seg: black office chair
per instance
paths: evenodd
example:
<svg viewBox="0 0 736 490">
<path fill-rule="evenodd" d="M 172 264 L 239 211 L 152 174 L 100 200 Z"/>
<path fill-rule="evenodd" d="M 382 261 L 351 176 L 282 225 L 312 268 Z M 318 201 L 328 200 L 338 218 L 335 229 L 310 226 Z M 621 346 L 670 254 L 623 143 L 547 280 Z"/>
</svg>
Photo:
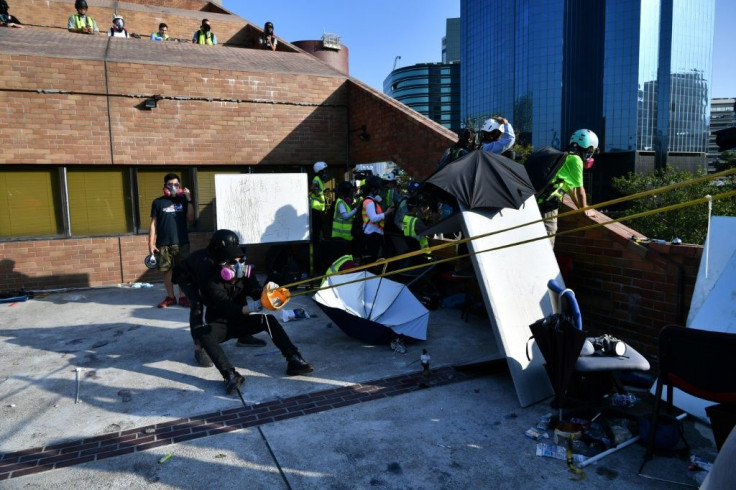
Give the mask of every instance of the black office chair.
<svg viewBox="0 0 736 490">
<path fill-rule="evenodd" d="M 663 388 L 667 385 L 667 412 L 671 414 L 673 406 L 673 389 L 676 387 L 689 394 L 702 399 L 736 407 L 736 355 L 736 334 L 703 330 L 673 325 L 668 325 L 661 330 L 659 336 L 659 374 L 656 387 L 655 404 L 647 440 L 647 449 L 638 474 L 642 474 L 645 464 L 653 457 L 654 443 L 660 416 Z"/>
</svg>

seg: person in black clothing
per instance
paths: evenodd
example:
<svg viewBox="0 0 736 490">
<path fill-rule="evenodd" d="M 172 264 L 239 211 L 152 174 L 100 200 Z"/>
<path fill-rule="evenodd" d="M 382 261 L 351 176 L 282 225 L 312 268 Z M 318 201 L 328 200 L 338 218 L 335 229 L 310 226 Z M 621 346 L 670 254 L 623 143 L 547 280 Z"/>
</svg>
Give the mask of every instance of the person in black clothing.
<svg viewBox="0 0 736 490">
<path fill-rule="evenodd" d="M 163 279 L 167 296 L 157 307 L 164 308 L 177 304 L 172 281 L 172 270 L 175 265 L 183 261 L 189 254 L 188 226 L 194 222 L 194 206 L 191 193 L 186 187 L 182 188 L 178 175 L 171 173 L 164 177 L 163 195 L 153 201 L 151 209 L 151 222 L 149 230 L 149 253 L 156 256 L 158 269 L 163 273 Z M 185 307 L 189 307 L 189 301 L 180 288 L 179 304 Z"/>
<path fill-rule="evenodd" d="M 240 247 L 238 235 L 230 230 L 221 229 L 212 234 L 208 247 L 191 254 L 175 274 L 175 279 L 180 285 L 186 284 L 191 301 L 190 326 L 195 341 L 202 347 L 224 378 L 226 391 L 229 395 L 244 383 L 244 377 L 236 372 L 219 343 L 235 338 L 248 337 L 267 330 L 274 344 L 287 359 L 287 375 L 300 375 L 312 372 L 315 368 L 305 361 L 280 324 L 274 316 L 263 312 L 260 300 L 262 289 L 250 267 L 245 264 L 245 250 Z M 207 306 L 203 323 L 201 316 L 202 306 Z"/>
<path fill-rule="evenodd" d="M 10 27 L 21 28 L 23 27 L 20 21 L 14 16 L 9 14 L 9 8 L 8 4 L 6 0 L 0 0 L 0 27 Z"/>
</svg>

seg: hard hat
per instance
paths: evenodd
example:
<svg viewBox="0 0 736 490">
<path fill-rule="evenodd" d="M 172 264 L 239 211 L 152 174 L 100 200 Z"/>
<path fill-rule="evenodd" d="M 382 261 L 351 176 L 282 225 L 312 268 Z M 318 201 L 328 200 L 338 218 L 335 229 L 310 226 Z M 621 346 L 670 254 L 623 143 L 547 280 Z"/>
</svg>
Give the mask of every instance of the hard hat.
<svg viewBox="0 0 736 490">
<path fill-rule="evenodd" d="M 315 173 L 318 173 L 324 170 L 328 167 L 327 163 L 323 161 L 319 161 L 315 163 L 314 162 L 313 168 Z"/>
<path fill-rule="evenodd" d="M 149 254 L 151 255 L 146 256 L 144 260 L 145 266 L 149 269 L 156 269 L 157 265 L 157 261 L 155 255 L 153 254 Z"/>
<path fill-rule="evenodd" d="M 208 246 L 208 249 L 213 259 L 219 264 L 223 264 L 231 260 L 243 257 L 246 254 L 244 248 L 239 245 L 239 237 L 235 232 L 225 229 L 220 229 L 213 233 Z"/>
<path fill-rule="evenodd" d="M 76 0 L 75 3 L 75 9 L 79 10 L 84 8 L 84 9 L 88 8 L 88 6 L 86 0 Z"/>
<path fill-rule="evenodd" d="M 495 130 L 499 130 L 500 132 L 501 125 L 498 121 L 492 118 L 488 118 L 483 124 L 481 128 L 481 131 L 486 132 L 491 132 Z"/>
<path fill-rule="evenodd" d="M 570 144 L 576 144 L 578 147 L 586 149 L 589 148 L 597 149 L 599 142 L 597 135 L 592 131 L 588 129 L 579 129 L 573 133 L 570 139 Z"/>
</svg>

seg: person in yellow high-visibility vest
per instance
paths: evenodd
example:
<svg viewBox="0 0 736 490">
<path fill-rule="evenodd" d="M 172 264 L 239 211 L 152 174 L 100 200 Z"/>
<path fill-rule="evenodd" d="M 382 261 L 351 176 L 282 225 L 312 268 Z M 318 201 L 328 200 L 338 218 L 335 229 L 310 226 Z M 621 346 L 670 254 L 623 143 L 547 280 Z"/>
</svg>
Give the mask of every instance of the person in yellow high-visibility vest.
<svg viewBox="0 0 736 490">
<path fill-rule="evenodd" d="M 329 267 L 325 273 L 325 276 L 329 276 L 335 274 L 340 271 L 354 268 L 357 265 L 354 260 L 353 255 L 347 254 L 340 257 L 333 262 Z M 325 277 L 321 283 L 320 287 L 324 287 L 327 281 L 327 277 Z"/>
<path fill-rule="evenodd" d="M 414 199 L 407 199 L 407 213 L 403 216 L 402 230 L 404 236 L 414 241 L 415 246 L 410 246 L 410 250 L 425 249 L 429 247 L 429 242 L 427 236 L 420 236 L 420 234 L 429 228 L 419 215 L 423 213 L 421 208 Z M 426 251 L 427 258 L 431 258 L 431 251 Z"/>
<path fill-rule="evenodd" d="M 217 37 L 211 29 L 211 25 L 209 19 L 203 19 L 199 30 L 194 33 L 192 40 L 193 43 L 203 45 L 217 45 Z"/>
<path fill-rule="evenodd" d="M 358 206 L 351 207 L 353 203 L 354 187 L 350 182 L 342 182 L 337 187 L 336 197 L 337 196 L 334 208 L 331 236 L 335 245 L 332 256 L 345 254 L 350 252 L 353 240 L 352 227 L 355 215 L 358 211 Z"/>
</svg>

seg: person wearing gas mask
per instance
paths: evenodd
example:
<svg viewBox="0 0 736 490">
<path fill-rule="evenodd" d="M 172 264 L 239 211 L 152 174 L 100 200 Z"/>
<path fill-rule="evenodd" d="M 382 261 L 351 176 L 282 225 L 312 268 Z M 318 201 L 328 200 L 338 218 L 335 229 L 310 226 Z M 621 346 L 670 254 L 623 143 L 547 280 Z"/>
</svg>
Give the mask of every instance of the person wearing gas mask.
<svg viewBox="0 0 736 490">
<path fill-rule="evenodd" d="M 181 266 L 177 266 L 176 280 L 180 285 L 186 283 L 191 290 L 193 314 L 200 310 L 200 319 L 190 315 L 190 326 L 195 343 L 195 358 L 200 365 L 207 365 L 202 362 L 203 351 L 223 376 L 226 392 L 230 394 L 240 387 L 245 381 L 244 377 L 236 371 L 219 344 L 236 337 L 239 345 L 245 341 L 249 346 L 255 340 L 266 343 L 252 337 L 255 333 L 267 332 L 273 343 L 281 352 L 287 362 L 286 374 L 293 375 L 309 374 L 315 368 L 305 361 L 276 318 L 264 310 L 259 299 L 263 290 L 250 266 L 246 263 L 245 248 L 240 246 L 238 234 L 230 230 L 222 229 L 214 232 L 207 247 L 191 254 Z M 201 315 L 201 306 L 207 307 L 203 322 Z M 277 288 L 276 284 L 270 283 L 266 287 Z"/>
<path fill-rule="evenodd" d="M 188 226 L 194 222 L 195 215 L 191 192 L 186 187 L 182 188 L 178 175 L 171 173 L 164 177 L 163 195 L 153 201 L 151 209 L 151 222 L 149 230 L 149 253 L 155 255 L 157 267 L 163 274 L 163 280 L 167 296 L 157 307 L 164 308 L 177 304 L 172 281 L 172 270 L 175 265 L 183 261 L 189 254 Z M 179 305 L 189 307 L 189 301 L 186 295 L 180 288 Z"/>
<path fill-rule="evenodd" d="M 568 152 L 565 162 L 555 176 L 555 184 L 546 195 L 541 197 L 546 204 L 552 204 L 557 207 L 544 213 L 546 231 L 553 246 L 557 227 L 557 216 L 564 194 L 569 194 L 573 202 L 578 209 L 587 207 L 587 198 L 583 182 L 583 170 L 591 168 L 593 164 L 593 156 L 598 153 L 598 137 L 593 131 L 586 129 L 579 129 L 572 134 L 567 150 Z M 586 216 L 591 217 L 597 216 L 595 210 L 591 209 L 585 212 Z"/>
<path fill-rule="evenodd" d="M 75 7 L 78 13 L 69 17 L 67 28 L 69 32 L 72 32 L 86 34 L 93 34 L 99 32 L 99 29 L 94 19 L 87 15 L 88 7 L 86 0 L 76 0 Z"/>
<path fill-rule="evenodd" d="M 217 45 L 217 40 L 216 35 L 212 31 L 209 19 L 203 19 L 199 30 L 196 31 L 193 36 L 192 42 L 196 44 L 205 45 Z"/>
<path fill-rule="evenodd" d="M 262 49 L 266 49 L 274 51 L 278 48 L 277 47 L 278 41 L 274 33 L 273 23 L 269 21 L 265 23 L 263 34 L 259 38 L 259 44 Z"/>
<path fill-rule="evenodd" d="M 124 25 L 124 20 L 122 16 L 116 14 L 113 16 L 112 27 L 108 31 L 108 37 L 123 37 L 127 38 L 128 34 L 127 30 Z"/>
</svg>

